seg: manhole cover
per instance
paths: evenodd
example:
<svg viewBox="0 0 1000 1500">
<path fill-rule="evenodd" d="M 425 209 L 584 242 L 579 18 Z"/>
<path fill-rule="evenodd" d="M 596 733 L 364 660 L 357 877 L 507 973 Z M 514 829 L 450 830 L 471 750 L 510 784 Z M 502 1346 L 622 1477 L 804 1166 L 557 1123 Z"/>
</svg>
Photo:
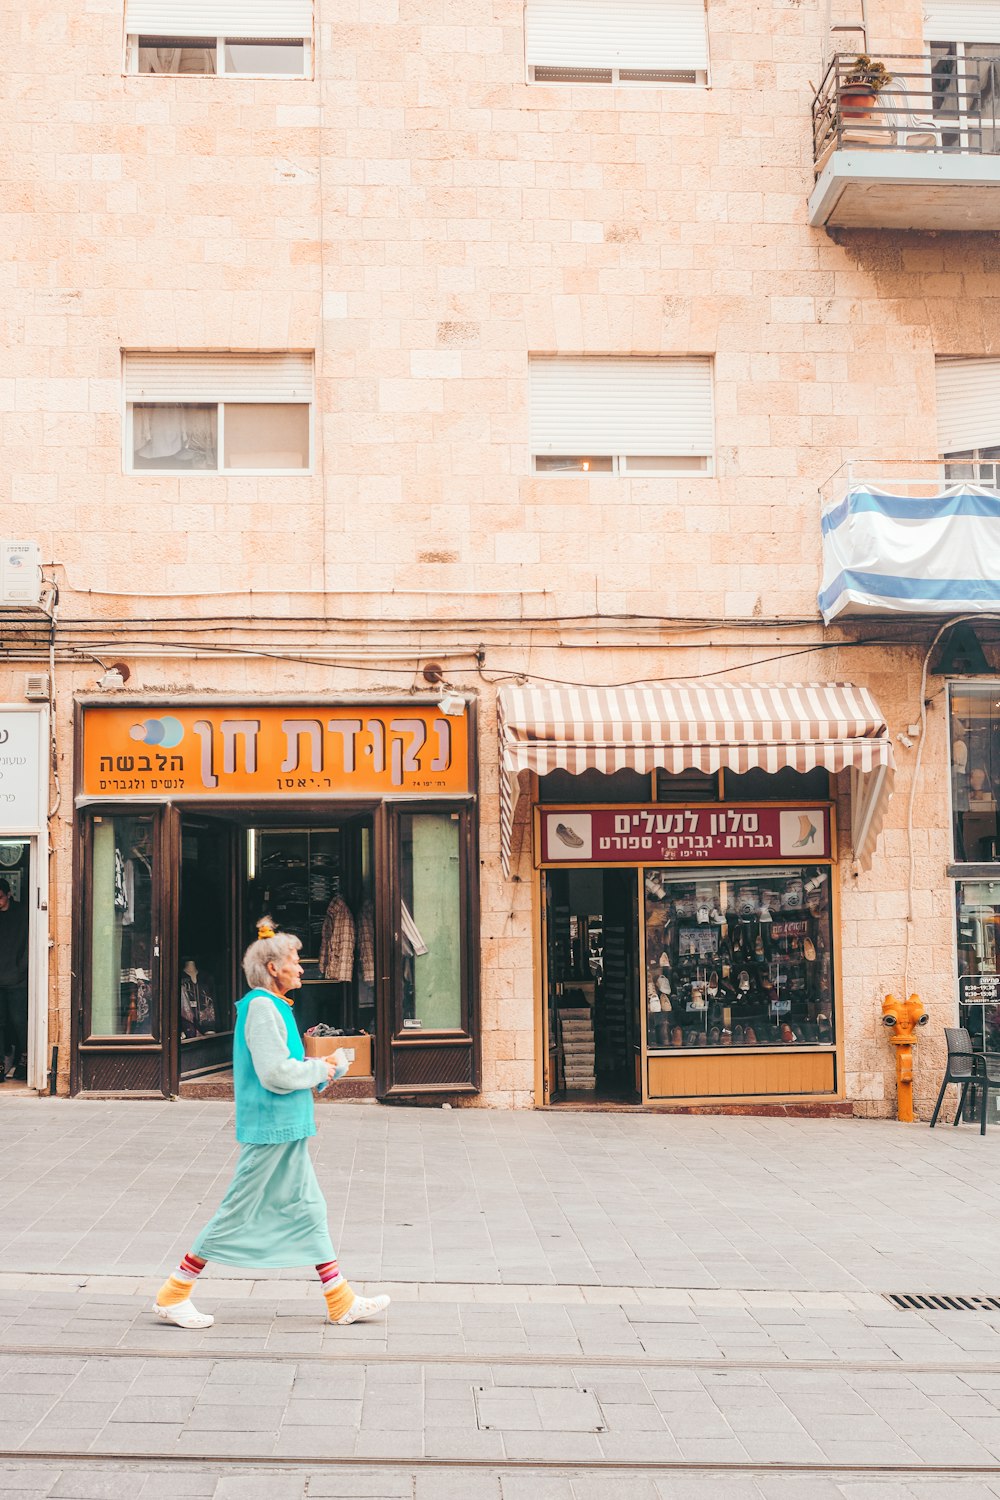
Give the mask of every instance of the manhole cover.
<svg viewBox="0 0 1000 1500">
<path fill-rule="evenodd" d="M 588 1389 L 568 1389 L 564 1387 L 486 1387 L 478 1385 L 474 1387 L 478 1424 L 481 1430 L 557 1432 L 601 1432 L 606 1430 L 603 1412 L 594 1394 Z"/>
</svg>

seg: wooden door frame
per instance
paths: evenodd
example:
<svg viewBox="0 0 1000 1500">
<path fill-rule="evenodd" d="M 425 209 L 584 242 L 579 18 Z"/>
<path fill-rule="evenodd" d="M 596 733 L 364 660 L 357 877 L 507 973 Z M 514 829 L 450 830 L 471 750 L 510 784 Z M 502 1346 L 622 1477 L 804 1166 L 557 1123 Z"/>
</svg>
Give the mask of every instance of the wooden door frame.
<svg viewBox="0 0 1000 1500">
<path fill-rule="evenodd" d="M 159 1055 L 159 1092 L 166 1097 L 177 1090 L 171 1053 L 174 1022 L 165 999 L 176 959 L 164 951 L 172 912 L 176 905 L 176 872 L 167 866 L 180 821 L 172 803 L 135 801 L 127 804 L 92 802 L 80 810 L 75 820 L 73 847 L 73 889 L 81 896 L 73 905 L 72 942 L 75 961 L 71 974 L 70 1092 L 82 1092 L 82 1054 L 110 1056 L 127 1054 Z M 88 984 L 92 957 L 93 879 L 93 828 L 96 817 L 150 817 L 152 821 L 153 851 L 151 989 L 154 1023 L 150 1037 L 142 1041 L 127 1035 L 95 1035 L 89 1031 L 91 998 Z"/>
<path fill-rule="evenodd" d="M 479 879 L 478 803 L 474 795 L 449 798 L 403 798 L 383 800 L 376 817 L 376 909 L 380 982 L 377 1012 L 376 1094 L 379 1099 L 480 1092 L 481 1084 L 480 925 Z M 402 991 L 400 888 L 399 813 L 457 813 L 460 825 L 459 919 L 461 942 L 461 1026 L 407 1037 L 397 1023 Z M 431 1048 L 459 1048 L 470 1053 L 469 1078 L 461 1082 L 398 1083 L 395 1076 L 394 1058 L 410 1049 L 425 1051 Z"/>
</svg>

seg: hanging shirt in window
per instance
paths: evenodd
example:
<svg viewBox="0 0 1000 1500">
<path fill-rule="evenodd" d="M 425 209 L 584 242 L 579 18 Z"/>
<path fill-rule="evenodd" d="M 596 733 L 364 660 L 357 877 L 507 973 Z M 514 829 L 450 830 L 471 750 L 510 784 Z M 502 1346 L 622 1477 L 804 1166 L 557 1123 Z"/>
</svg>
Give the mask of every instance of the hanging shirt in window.
<svg viewBox="0 0 1000 1500">
<path fill-rule="evenodd" d="M 325 978 L 347 984 L 352 979 L 355 948 L 355 924 L 353 916 L 345 900 L 338 895 L 331 902 L 327 910 L 322 929 L 319 957 L 319 971 Z"/>
</svg>

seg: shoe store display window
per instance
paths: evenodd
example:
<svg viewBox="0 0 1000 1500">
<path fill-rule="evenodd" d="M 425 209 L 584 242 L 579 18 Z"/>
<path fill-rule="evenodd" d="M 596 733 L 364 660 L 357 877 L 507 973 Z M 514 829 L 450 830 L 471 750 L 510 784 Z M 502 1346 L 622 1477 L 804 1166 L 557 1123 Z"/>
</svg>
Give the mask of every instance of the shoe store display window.
<svg viewBox="0 0 1000 1500">
<path fill-rule="evenodd" d="M 543 920 L 543 1082 L 549 1102 L 572 1101 L 585 1086 L 606 1099 L 647 1104 L 754 1100 L 805 1101 L 839 1097 L 841 1072 L 837 969 L 838 921 L 834 809 L 830 799 L 788 801 L 789 790 L 826 790 L 756 773 L 753 802 L 724 800 L 722 780 L 694 773 L 672 779 L 657 777 L 656 792 L 681 793 L 685 801 L 628 802 L 629 777 L 620 782 L 623 801 L 543 803 L 537 807 L 534 833 Z M 600 963 L 594 961 L 593 933 L 600 928 Z"/>
<path fill-rule="evenodd" d="M 644 876 L 646 949 L 646 1028 L 648 1049 L 834 1045 L 834 1028 L 830 886 L 828 869 L 812 866 L 710 871 L 700 878 L 663 869 L 647 869 Z"/>
</svg>

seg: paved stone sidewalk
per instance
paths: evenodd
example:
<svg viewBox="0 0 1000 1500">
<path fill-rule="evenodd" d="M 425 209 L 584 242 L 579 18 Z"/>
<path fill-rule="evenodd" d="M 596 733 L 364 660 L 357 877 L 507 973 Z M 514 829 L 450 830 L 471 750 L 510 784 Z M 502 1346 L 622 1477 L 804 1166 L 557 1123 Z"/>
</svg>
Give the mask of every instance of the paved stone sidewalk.
<svg viewBox="0 0 1000 1500">
<path fill-rule="evenodd" d="M 154 1321 L 148 1312 L 158 1283 L 151 1281 L 143 1293 L 110 1295 L 79 1288 L 53 1288 L 45 1276 L 21 1277 L 21 1291 L 0 1290 L 0 1349 L 112 1350 L 175 1356 L 182 1347 L 185 1353 L 386 1358 L 400 1360 L 518 1358 L 561 1361 L 600 1359 L 623 1363 L 655 1359 L 677 1365 L 736 1362 L 767 1368 L 787 1363 L 875 1365 L 886 1368 L 1000 1366 L 1000 1314 L 897 1311 L 876 1294 L 814 1296 L 815 1306 L 775 1294 L 747 1294 L 752 1302 L 732 1294 L 652 1294 L 642 1302 L 526 1301 L 481 1302 L 442 1287 L 446 1301 L 396 1300 L 388 1319 L 339 1329 L 326 1325 L 318 1283 L 226 1282 L 205 1274 L 196 1293 L 199 1306 L 217 1318 L 211 1330 L 181 1334 Z M 296 1294 L 274 1297 L 275 1289 Z"/>
<path fill-rule="evenodd" d="M 207 1333 L 186 1335 L 152 1321 L 148 1306 L 158 1282 L 215 1206 L 235 1161 L 228 1105 L 3 1100 L 0 1238 L 0 1494 L 28 1500 L 538 1500 L 995 1500 L 1000 1496 L 1000 1314 L 899 1312 L 878 1295 L 883 1290 L 1000 1293 L 1000 1134 L 863 1122 L 323 1107 L 315 1155 L 347 1271 L 358 1284 L 387 1285 L 395 1299 L 389 1323 L 325 1327 L 318 1289 L 300 1270 L 259 1276 L 211 1267 L 197 1293 L 217 1322 Z"/>
<path fill-rule="evenodd" d="M 5 1460 L 17 1453 L 91 1453 L 106 1458 L 290 1459 L 403 1461 L 554 1462 L 592 1469 L 637 1461 L 667 1467 L 686 1464 L 902 1467 L 917 1475 L 923 1465 L 982 1468 L 1000 1480 L 1000 1370 L 775 1369 L 658 1367 L 654 1362 L 618 1368 L 586 1364 L 430 1363 L 293 1359 L 213 1358 L 206 1349 L 203 1357 L 167 1361 L 158 1358 L 4 1354 L 0 1359 L 0 1429 Z"/>
<path fill-rule="evenodd" d="M 335 1104 L 322 1107 L 315 1155 L 343 1262 L 357 1280 L 806 1291 L 1000 1291 L 1000 1131 L 981 1139 L 973 1127 L 902 1126 L 895 1122 L 421 1109 Z M 0 1171 L 0 1270 L 148 1275 L 176 1259 L 216 1205 L 234 1164 L 231 1109 L 223 1103 L 11 1099 L 1 1104 L 5 1151 Z"/>
</svg>

